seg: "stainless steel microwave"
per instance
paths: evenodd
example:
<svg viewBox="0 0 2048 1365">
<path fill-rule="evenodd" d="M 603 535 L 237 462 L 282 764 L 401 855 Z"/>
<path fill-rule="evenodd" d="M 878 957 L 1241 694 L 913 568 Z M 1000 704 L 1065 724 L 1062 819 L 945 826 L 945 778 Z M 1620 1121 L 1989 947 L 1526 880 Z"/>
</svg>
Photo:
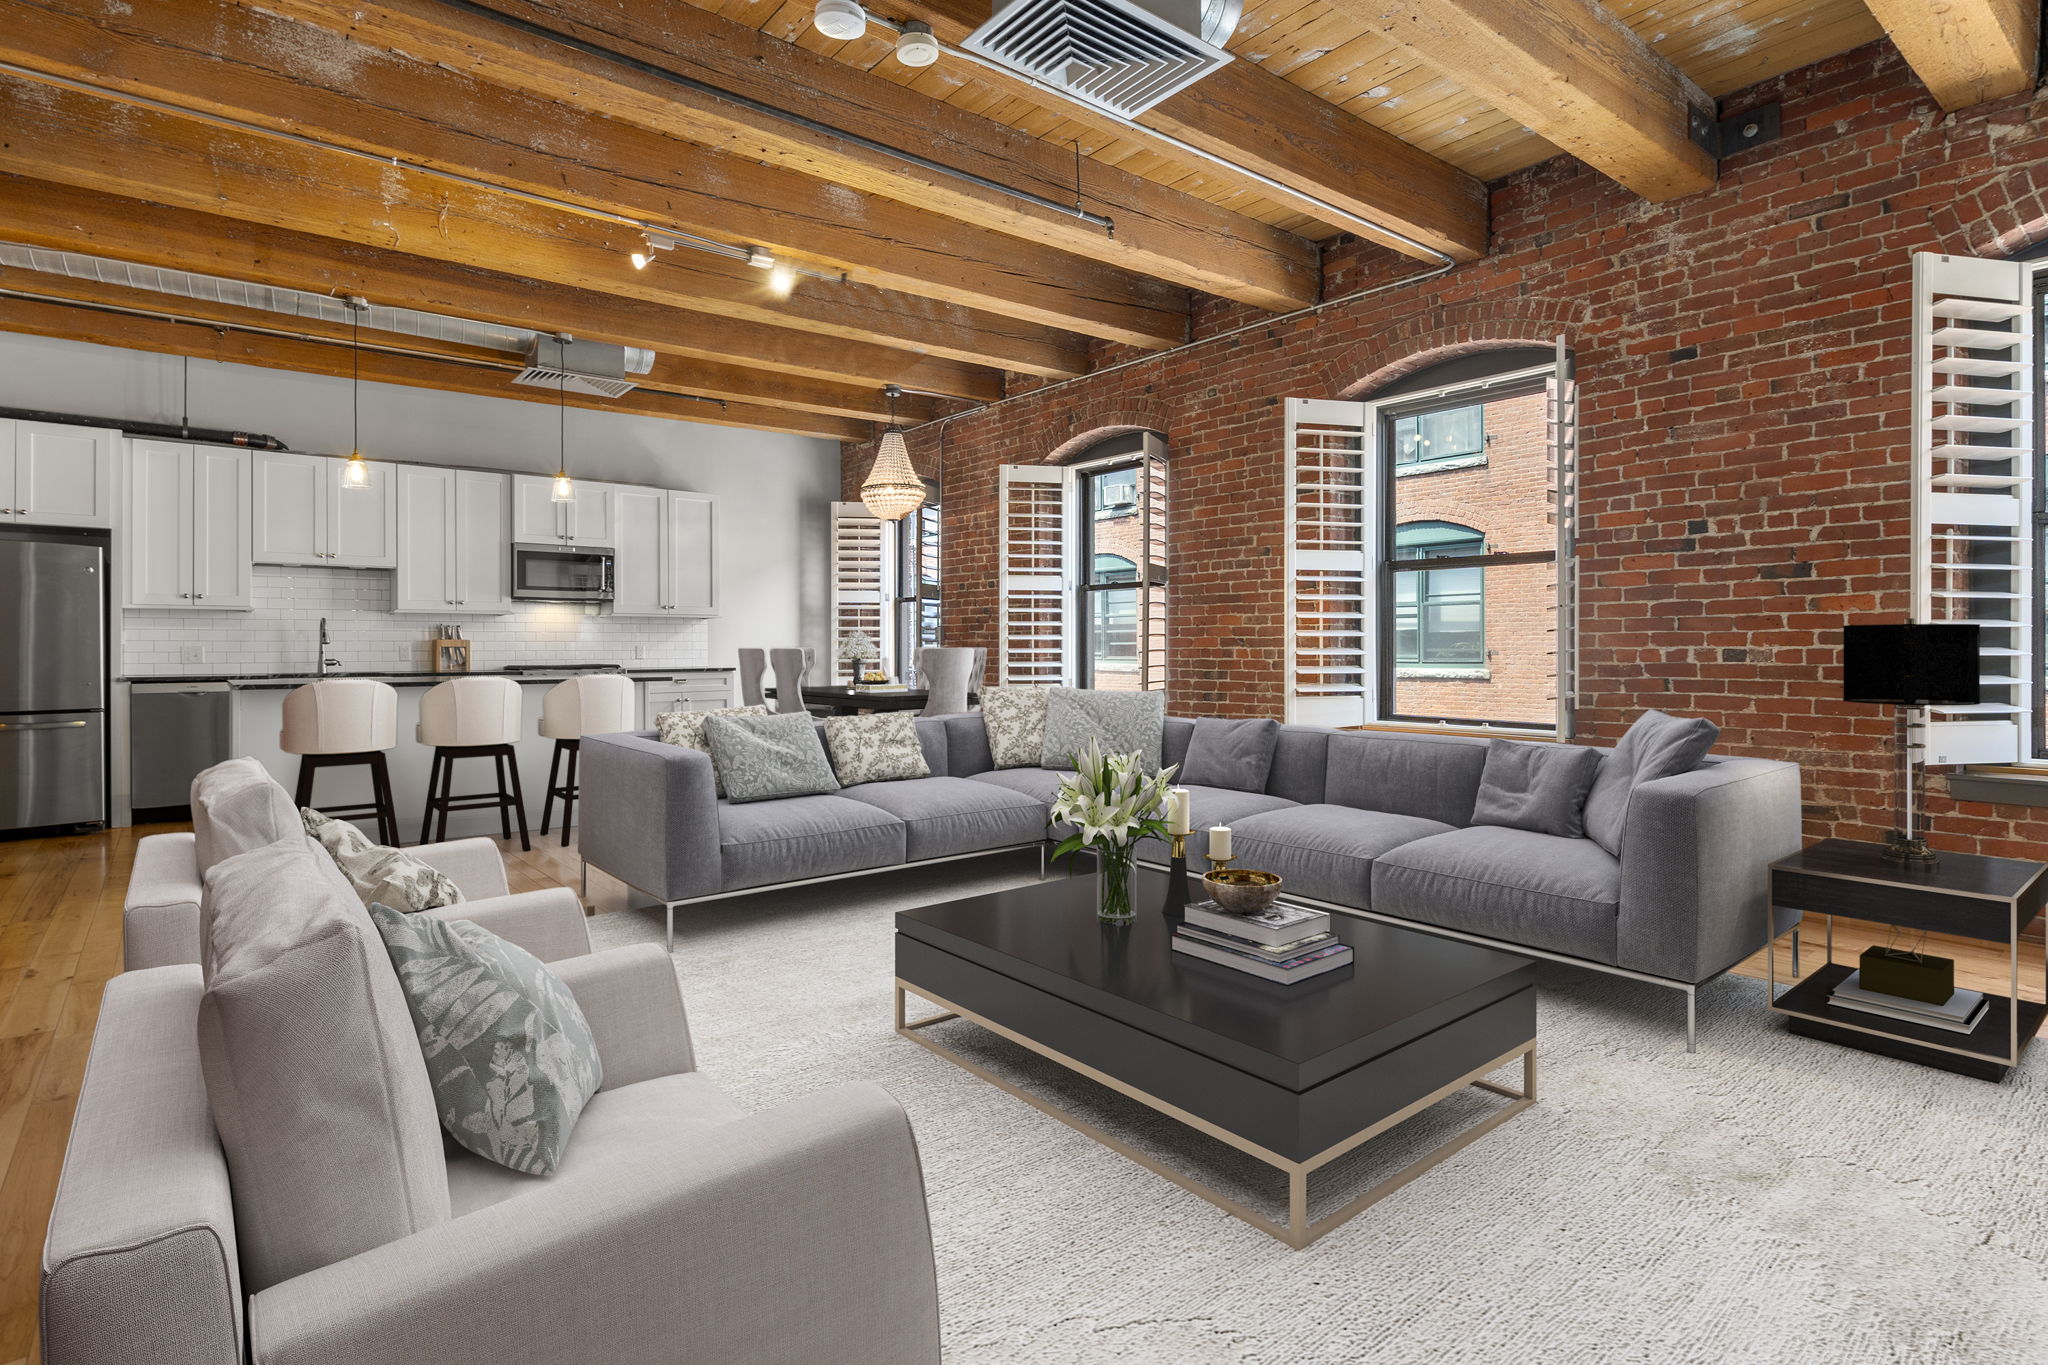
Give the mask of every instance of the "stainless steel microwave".
<svg viewBox="0 0 2048 1365">
<path fill-rule="evenodd" d="M 607 602 L 613 599 L 613 554 L 609 549 L 583 548 L 567 545 L 513 544 L 512 549 L 512 597 L 519 600 L 565 602 Z"/>
</svg>

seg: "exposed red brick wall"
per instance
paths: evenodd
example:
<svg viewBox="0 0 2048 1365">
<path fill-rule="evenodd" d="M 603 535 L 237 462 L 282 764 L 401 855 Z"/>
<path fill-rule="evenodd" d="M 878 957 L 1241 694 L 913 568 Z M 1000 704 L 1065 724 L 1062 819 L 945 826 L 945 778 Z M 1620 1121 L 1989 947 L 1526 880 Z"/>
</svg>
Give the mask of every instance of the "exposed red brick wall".
<svg viewBox="0 0 2048 1365">
<path fill-rule="evenodd" d="M 1795 759 L 1804 766 L 1810 832 L 1869 837 L 1891 820 L 1887 716 L 1839 701 L 1838 629 L 1844 620 L 1902 619 L 1907 610 L 1909 252 L 1930 249 L 1990 255 L 2048 234 L 2048 96 L 2019 97 L 1945 116 L 1885 43 L 1782 77 L 1727 101 L 1730 110 L 1781 99 L 1783 137 L 1725 161 L 1717 188 L 1667 205 L 1648 204 L 1567 158 L 1512 176 L 1493 192 L 1493 253 L 1445 276 L 1030 395 L 947 424 L 944 439 L 948 643 L 996 645 L 995 466 L 1037 460 L 1094 429 L 1136 425 L 1164 432 L 1173 454 L 1170 707 L 1178 713 L 1279 714 L 1282 704 L 1282 397 L 1344 397 L 1458 349 L 1569 336 L 1582 380 L 1579 733 L 1611 742 L 1645 706 L 1709 716 L 1723 727 L 1722 750 Z M 2048 850 L 2048 822 L 2027 808 L 1951 807 L 1934 796 L 1937 843 L 2021 855 Z M 1337 249 L 1329 271 L 1347 287 L 1414 269 L 1375 252 Z M 1197 335 L 1248 316 L 1230 305 L 1204 304 Z M 927 428 L 911 441 L 922 469 L 939 470 L 938 433 Z M 855 448 L 845 463 L 856 487 L 870 452 Z"/>
</svg>

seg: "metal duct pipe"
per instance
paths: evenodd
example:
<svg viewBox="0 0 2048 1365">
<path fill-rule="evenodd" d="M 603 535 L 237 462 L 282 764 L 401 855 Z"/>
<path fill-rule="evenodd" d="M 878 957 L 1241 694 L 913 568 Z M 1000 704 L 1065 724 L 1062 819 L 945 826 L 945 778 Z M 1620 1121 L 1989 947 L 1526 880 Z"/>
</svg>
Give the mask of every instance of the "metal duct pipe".
<svg viewBox="0 0 2048 1365">
<path fill-rule="evenodd" d="M 118 427 L 125 435 L 235 446 L 259 450 L 283 451 L 289 449 L 282 441 L 268 435 L 99 416 L 0 407 L 0 419 L 100 427 Z"/>
</svg>

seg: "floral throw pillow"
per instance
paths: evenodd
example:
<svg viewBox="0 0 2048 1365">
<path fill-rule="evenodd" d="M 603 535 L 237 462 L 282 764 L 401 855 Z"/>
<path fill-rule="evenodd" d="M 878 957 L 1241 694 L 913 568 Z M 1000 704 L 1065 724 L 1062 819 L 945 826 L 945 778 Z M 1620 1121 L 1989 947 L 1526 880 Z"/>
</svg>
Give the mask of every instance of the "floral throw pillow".
<svg viewBox="0 0 2048 1365">
<path fill-rule="evenodd" d="M 708 711 L 683 711 L 663 713 L 656 716 L 658 737 L 663 743 L 696 749 L 710 756 L 712 752 L 704 731 L 704 721 L 711 716 L 767 715 L 772 713 L 765 704 Z M 714 780 L 717 795 L 723 798 L 726 794 L 723 778 L 717 771 L 714 757 Z"/>
<path fill-rule="evenodd" d="M 559 1168 L 571 1130 L 587 1103 L 602 1085 L 603 1069 L 589 1025 L 567 985 L 535 957 L 471 921 L 402 914 L 377 903 L 368 908 L 397 972 L 416 1029 L 444 1131 L 466 1150 L 515 1171 L 546 1176 Z"/>
<path fill-rule="evenodd" d="M 823 722 L 826 742 L 838 780 L 844 787 L 864 783 L 918 779 L 932 775 L 918 737 L 914 715 L 906 711 L 830 717 Z"/>
<path fill-rule="evenodd" d="M 1158 772 L 1162 761 L 1164 708 L 1164 693 L 1155 691 L 1120 692 L 1060 688 L 1050 689 L 1043 733 L 1041 764 L 1046 769 L 1074 769 L 1074 759 L 1093 743 L 1106 753 L 1135 754 L 1142 772 L 1148 775 Z"/>
<path fill-rule="evenodd" d="M 403 850 L 375 844 L 355 826 L 308 808 L 300 810 L 305 833 L 323 847 L 366 906 L 376 901 L 408 913 L 463 902 L 464 896 L 457 884 L 445 874 Z"/>
<path fill-rule="evenodd" d="M 993 762 L 997 769 L 1041 766 L 1049 688 L 1033 686 L 1004 686 L 987 689 L 981 696 L 982 712 Z"/>
</svg>

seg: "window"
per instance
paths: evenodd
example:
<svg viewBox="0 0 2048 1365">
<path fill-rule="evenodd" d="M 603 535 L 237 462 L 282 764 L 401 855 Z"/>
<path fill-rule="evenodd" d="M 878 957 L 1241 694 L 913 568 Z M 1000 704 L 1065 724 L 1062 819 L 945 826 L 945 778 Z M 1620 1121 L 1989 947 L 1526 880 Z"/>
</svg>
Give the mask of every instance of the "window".
<svg viewBox="0 0 2048 1365">
<path fill-rule="evenodd" d="M 1000 468 L 998 516 L 998 573 L 1001 644 L 999 678 L 1009 684 L 1062 684 L 1108 690 L 1157 690 L 1166 685 L 1166 464 L 1163 439 L 1150 432 L 1130 432 L 1100 439 L 1069 466 L 1011 465 Z"/>
<path fill-rule="evenodd" d="M 1138 558 L 1143 554 L 1144 529 L 1138 499 L 1139 464 L 1132 464 L 1082 471 L 1078 476 L 1082 572 L 1079 586 L 1077 686 L 1107 690 L 1141 690 Z"/>
<path fill-rule="evenodd" d="M 1394 462 L 1399 467 L 1474 456 L 1483 453 L 1486 443 L 1484 405 L 1466 405 L 1429 413 L 1395 418 L 1391 439 Z"/>
<path fill-rule="evenodd" d="M 894 656 L 908 666 L 914 664 L 917 649 L 940 645 L 940 534 L 941 512 L 936 487 L 927 480 L 927 501 L 919 510 L 894 525 L 896 568 L 894 579 Z"/>
<path fill-rule="evenodd" d="M 1484 622 L 1484 568 L 1468 567 L 1395 572 L 1394 583 L 1394 643 L 1396 663 L 1441 668 L 1483 667 L 1486 661 Z M 1433 560 L 1469 558 L 1485 554 L 1485 538 L 1472 528 L 1441 521 L 1413 522 L 1395 529 L 1395 560 Z"/>
</svg>

